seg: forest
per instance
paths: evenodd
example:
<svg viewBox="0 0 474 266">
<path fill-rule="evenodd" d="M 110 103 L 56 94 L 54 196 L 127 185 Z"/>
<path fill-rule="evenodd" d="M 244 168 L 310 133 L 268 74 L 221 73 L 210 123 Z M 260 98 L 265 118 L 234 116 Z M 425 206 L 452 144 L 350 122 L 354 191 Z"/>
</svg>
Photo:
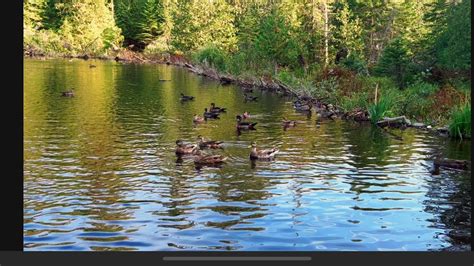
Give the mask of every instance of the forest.
<svg viewBox="0 0 474 266">
<path fill-rule="evenodd" d="M 24 53 L 31 56 L 66 57 L 83 56 L 105 58 L 113 58 L 127 50 L 148 58 L 182 57 L 191 62 L 214 69 L 220 73 L 241 77 L 264 77 L 279 81 L 301 95 L 306 95 L 336 106 L 348 113 L 360 110 L 367 113 L 373 124 L 383 118 L 403 115 L 415 121 L 434 126 L 446 127 L 452 138 L 470 138 L 471 132 L 471 75 L 471 2 L 456 0 L 307 0 L 298 1 L 223 0 L 25 0 L 23 5 L 24 19 Z"/>
</svg>

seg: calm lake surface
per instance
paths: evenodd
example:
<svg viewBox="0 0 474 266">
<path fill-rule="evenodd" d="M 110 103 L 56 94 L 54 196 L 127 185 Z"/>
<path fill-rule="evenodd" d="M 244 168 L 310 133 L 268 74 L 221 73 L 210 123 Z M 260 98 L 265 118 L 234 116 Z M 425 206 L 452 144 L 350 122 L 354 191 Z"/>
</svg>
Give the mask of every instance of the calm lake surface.
<svg viewBox="0 0 474 266">
<path fill-rule="evenodd" d="M 449 236 L 452 231 L 470 231 L 470 173 L 442 169 L 440 175 L 430 175 L 431 157 L 437 154 L 447 158 L 471 160 L 470 141 L 452 141 L 417 130 L 393 131 L 391 135 L 371 126 L 344 121 L 318 120 L 315 114 L 309 116 L 295 112 L 290 99 L 257 90 L 252 93 L 260 98 L 258 102 L 244 103 L 242 90 L 234 85 L 226 86 L 176 67 L 163 65 L 125 65 L 115 62 L 72 60 L 40 60 L 24 59 L 24 248 L 29 251 L 48 250 L 72 251 L 111 250 L 181 251 L 187 250 L 286 251 L 363 251 L 438 250 L 452 246 L 457 240 Z M 210 151 L 228 156 L 228 162 L 220 168 L 207 167 L 196 169 L 192 159 L 177 160 L 174 150 L 177 139 L 195 143 L 198 135 L 225 142 L 224 149 Z M 259 161 L 252 165 L 248 157 L 252 140 L 262 148 L 278 146 L 281 150 L 274 161 Z M 229 110 L 218 119 L 196 126 L 192 122 L 192 115 L 203 111 L 212 102 Z M 235 129 L 235 115 L 247 111 L 255 116 L 250 119 L 258 123 L 256 131 L 238 133 Z M 283 130 L 281 123 L 283 117 L 299 121 L 296 127 Z M 182 103 L 178 100 L 180 92 L 197 97 L 195 101 Z M 75 87 L 75 98 L 62 98 L 60 92 Z M 162 83 L 158 79 L 172 79 Z"/>
</svg>

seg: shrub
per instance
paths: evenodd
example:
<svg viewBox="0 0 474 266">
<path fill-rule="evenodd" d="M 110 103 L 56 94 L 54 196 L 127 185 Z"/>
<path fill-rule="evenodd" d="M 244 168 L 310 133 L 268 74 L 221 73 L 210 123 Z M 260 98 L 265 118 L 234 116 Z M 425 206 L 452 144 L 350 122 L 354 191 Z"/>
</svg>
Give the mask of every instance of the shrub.
<svg viewBox="0 0 474 266">
<path fill-rule="evenodd" d="M 450 137 L 456 138 L 471 137 L 471 106 L 469 102 L 467 104 L 460 106 L 454 108 L 452 113 L 450 122 L 449 127 Z"/>
<path fill-rule="evenodd" d="M 421 119 L 425 119 L 429 115 L 430 111 L 433 101 L 432 95 L 438 90 L 437 86 L 432 84 L 420 81 L 408 87 L 402 94 L 402 99 L 399 105 L 400 111 L 403 114 Z"/>
<path fill-rule="evenodd" d="M 224 71 L 226 68 L 227 55 L 226 53 L 215 46 L 207 46 L 201 49 L 200 49 L 193 55 L 193 59 L 198 62 L 201 63 L 205 64 L 207 66 L 215 68 L 220 71 Z"/>
</svg>

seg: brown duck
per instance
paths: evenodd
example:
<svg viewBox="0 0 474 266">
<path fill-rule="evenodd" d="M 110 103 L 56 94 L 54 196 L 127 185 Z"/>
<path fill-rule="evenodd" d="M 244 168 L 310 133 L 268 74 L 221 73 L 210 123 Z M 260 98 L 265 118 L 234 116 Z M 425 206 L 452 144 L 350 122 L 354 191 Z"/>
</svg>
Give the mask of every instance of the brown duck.
<svg viewBox="0 0 474 266">
<path fill-rule="evenodd" d="M 222 141 L 209 140 L 205 140 L 200 134 L 198 137 L 199 142 L 198 144 L 201 149 L 207 148 L 216 149 L 221 148 Z"/>
<path fill-rule="evenodd" d="M 209 155 L 201 154 L 199 151 L 198 153 L 194 159 L 194 163 L 197 165 L 219 165 L 223 163 L 227 160 L 227 157 L 225 157 L 222 155 Z"/>
<path fill-rule="evenodd" d="M 177 140 L 176 143 L 177 146 L 175 152 L 178 155 L 192 154 L 196 152 L 197 150 L 197 145 L 190 144 L 186 144 L 181 140 Z"/>
<path fill-rule="evenodd" d="M 280 151 L 278 149 L 274 147 L 275 148 L 269 149 L 265 149 L 261 150 L 257 149 L 257 145 L 256 142 L 252 142 L 251 146 L 250 158 L 251 160 L 260 159 L 270 159 L 274 158 L 275 154 L 276 154 Z"/>
</svg>

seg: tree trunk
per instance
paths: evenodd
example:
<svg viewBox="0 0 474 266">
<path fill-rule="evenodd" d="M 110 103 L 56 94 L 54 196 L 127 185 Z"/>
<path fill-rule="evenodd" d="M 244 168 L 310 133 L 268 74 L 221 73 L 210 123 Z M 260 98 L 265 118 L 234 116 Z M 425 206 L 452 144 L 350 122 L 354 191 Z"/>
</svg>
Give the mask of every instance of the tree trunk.
<svg viewBox="0 0 474 266">
<path fill-rule="evenodd" d="M 325 67 L 327 67 L 329 62 L 329 56 L 328 51 L 329 47 L 328 44 L 329 26 L 328 11 L 327 4 L 327 0 L 325 0 L 324 3 L 324 33 L 325 51 Z"/>
</svg>

